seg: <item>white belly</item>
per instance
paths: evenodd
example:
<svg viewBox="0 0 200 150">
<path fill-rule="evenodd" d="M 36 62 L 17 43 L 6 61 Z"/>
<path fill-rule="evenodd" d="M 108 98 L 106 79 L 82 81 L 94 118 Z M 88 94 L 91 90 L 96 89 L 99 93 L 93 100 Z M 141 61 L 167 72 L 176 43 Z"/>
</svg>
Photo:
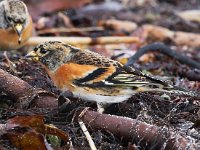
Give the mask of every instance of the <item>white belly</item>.
<svg viewBox="0 0 200 150">
<path fill-rule="evenodd" d="M 133 95 L 133 91 L 129 89 L 125 90 L 124 90 L 123 94 L 120 94 L 116 96 L 109 96 L 97 94 L 92 94 L 88 93 L 85 91 L 80 91 L 80 90 L 73 93 L 74 97 L 80 98 L 87 101 L 93 101 L 99 103 L 117 103 L 125 101 Z"/>
</svg>

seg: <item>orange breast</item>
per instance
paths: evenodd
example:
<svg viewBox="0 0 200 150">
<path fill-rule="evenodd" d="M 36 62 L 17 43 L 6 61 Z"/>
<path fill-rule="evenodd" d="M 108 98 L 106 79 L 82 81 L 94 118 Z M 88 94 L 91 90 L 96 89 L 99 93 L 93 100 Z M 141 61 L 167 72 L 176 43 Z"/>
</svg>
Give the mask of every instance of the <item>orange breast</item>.
<svg viewBox="0 0 200 150">
<path fill-rule="evenodd" d="M 6 29 L 0 29 L 0 50 L 8 50 L 17 49 L 23 46 L 24 44 L 32 34 L 32 20 L 30 16 L 27 26 L 26 25 L 22 33 L 22 40 L 20 45 L 18 42 L 18 40 L 19 38 L 16 32 L 11 28 L 4 30 Z"/>
<path fill-rule="evenodd" d="M 63 90 L 61 89 L 65 90 L 66 88 L 71 91 L 75 90 L 74 89 L 73 83 L 72 85 L 73 80 L 82 78 L 83 77 L 97 69 L 97 67 L 90 65 L 82 65 L 71 63 L 68 64 L 65 64 L 61 66 L 54 72 L 48 72 L 55 85 L 60 89 Z"/>
</svg>

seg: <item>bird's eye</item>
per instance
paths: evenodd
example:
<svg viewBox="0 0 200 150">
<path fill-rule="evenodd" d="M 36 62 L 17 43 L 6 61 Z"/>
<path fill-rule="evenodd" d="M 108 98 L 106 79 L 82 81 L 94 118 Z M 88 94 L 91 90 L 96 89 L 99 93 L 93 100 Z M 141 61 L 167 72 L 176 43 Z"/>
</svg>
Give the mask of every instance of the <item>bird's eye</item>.
<svg viewBox="0 0 200 150">
<path fill-rule="evenodd" d="M 9 15 L 7 18 L 10 23 L 12 20 L 12 19 Z"/>
<path fill-rule="evenodd" d="M 24 21 L 26 20 L 22 19 L 19 21 L 23 24 L 26 22 Z"/>
<path fill-rule="evenodd" d="M 47 52 L 47 50 L 42 48 L 41 50 L 40 48 L 40 53 L 42 54 L 46 54 Z"/>
</svg>

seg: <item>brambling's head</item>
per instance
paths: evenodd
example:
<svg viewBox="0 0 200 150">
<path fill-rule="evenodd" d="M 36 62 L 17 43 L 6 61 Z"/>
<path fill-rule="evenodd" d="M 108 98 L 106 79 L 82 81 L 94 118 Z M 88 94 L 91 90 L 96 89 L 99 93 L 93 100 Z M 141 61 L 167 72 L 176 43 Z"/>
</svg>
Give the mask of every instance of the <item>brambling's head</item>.
<svg viewBox="0 0 200 150">
<path fill-rule="evenodd" d="M 7 2 L 6 0 L 4 4 L 5 10 L 5 18 L 8 24 L 8 26 L 12 27 L 14 31 L 18 34 L 19 38 L 18 42 L 19 42 L 20 45 L 21 41 L 21 35 L 26 24 L 29 17 L 29 14 L 26 6 L 25 3 L 19 0 L 7 0 Z"/>
<path fill-rule="evenodd" d="M 26 56 L 26 57 L 31 58 L 35 61 L 39 61 L 41 63 L 46 67 L 52 71 L 54 70 L 61 65 L 66 62 L 69 62 L 75 51 L 76 52 L 78 49 L 77 50 L 66 44 L 58 41 L 48 41 L 50 42 L 45 42 L 40 44 L 35 47 L 33 51 L 29 52 Z"/>
</svg>

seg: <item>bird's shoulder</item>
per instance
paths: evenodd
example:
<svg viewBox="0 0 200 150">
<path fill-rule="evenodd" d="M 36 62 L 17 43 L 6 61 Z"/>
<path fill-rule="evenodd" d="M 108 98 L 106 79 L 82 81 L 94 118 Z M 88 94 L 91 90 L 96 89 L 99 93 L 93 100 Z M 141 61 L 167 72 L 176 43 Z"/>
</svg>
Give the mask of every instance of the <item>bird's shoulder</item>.
<svg viewBox="0 0 200 150">
<path fill-rule="evenodd" d="M 84 50 L 80 49 L 82 50 L 77 51 L 73 57 L 72 57 L 71 61 L 76 63 L 79 64 L 88 65 L 92 65 L 103 68 L 106 67 L 106 68 L 114 66 L 117 67 L 120 65 L 119 62 L 112 60 L 111 59 L 94 52 L 93 52 L 89 50 Z"/>
</svg>

